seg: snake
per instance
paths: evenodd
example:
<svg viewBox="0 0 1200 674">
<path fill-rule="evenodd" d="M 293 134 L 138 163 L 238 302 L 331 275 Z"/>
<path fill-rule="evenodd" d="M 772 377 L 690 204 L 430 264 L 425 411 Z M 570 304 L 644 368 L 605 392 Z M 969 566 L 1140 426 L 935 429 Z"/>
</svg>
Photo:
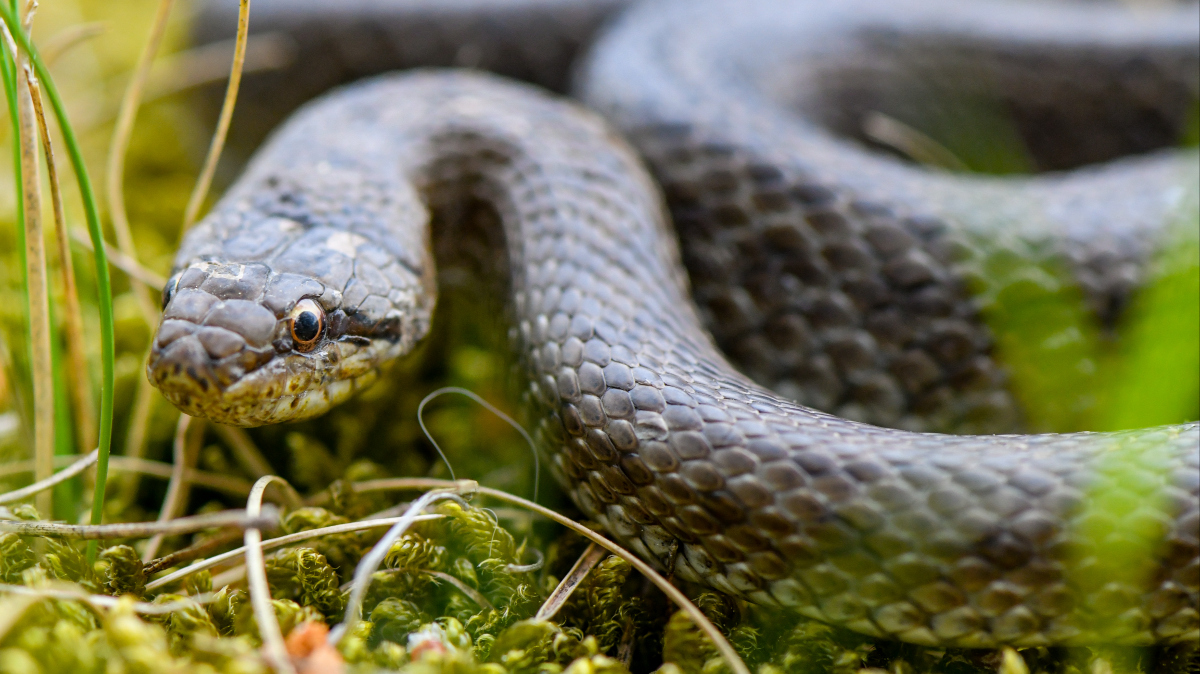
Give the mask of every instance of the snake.
<svg viewBox="0 0 1200 674">
<path fill-rule="evenodd" d="M 302 106 L 259 148 L 243 174 L 179 245 L 147 367 L 149 380 L 183 413 L 241 427 L 319 416 L 389 373 L 428 334 L 439 286 L 433 245 L 445 225 L 485 212 L 495 227 L 527 424 L 551 471 L 581 511 L 637 555 L 674 577 L 871 636 L 936 647 L 1195 644 L 1200 630 L 1200 426 L 1192 423 L 1109 433 L 1031 433 L 983 316 L 1010 292 L 1073 290 L 1100 325 L 1115 326 L 1194 203 L 1200 160 L 1176 142 L 1196 97 L 1200 36 L 1197 5 L 1147 8 L 1024 2 L 733 2 L 721 0 L 589 4 L 564 0 L 421 3 L 366 2 L 334 3 L 255 0 L 259 29 L 292 31 L 301 45 L 325 26 L 342 53 L 298 51 L 300 63 L 350 63 L 355 52 L 398 65 L 455 66 L 467 50 L 476 69 L 432 68 L 382 75 L 338 89 Z M 911 131 L 923 110 L 954 102 L 1002 110 L 1025 145 L 1032 175 L 972 175 L 913 162 L 878 129 Z M 579 58 L 543 71 L 546 87 L 572 86 L 578 101 L 484 71 L 518 68 L 494 47 L 521 31 L 486 40 L 505 21 L 478 19 L 468 47 L 413 57 L 442 11 L 450 23 L 487 10 L 520 17 L 553 58 Z M 566 43 L 544 34 L 554 11 L 586 16 Z M 1139 552 L 1116 573 L 1105 557 L 1125 545 Z M 395 30 L 421 11 L 434 18 L 418 30 Z"/>
</svg>

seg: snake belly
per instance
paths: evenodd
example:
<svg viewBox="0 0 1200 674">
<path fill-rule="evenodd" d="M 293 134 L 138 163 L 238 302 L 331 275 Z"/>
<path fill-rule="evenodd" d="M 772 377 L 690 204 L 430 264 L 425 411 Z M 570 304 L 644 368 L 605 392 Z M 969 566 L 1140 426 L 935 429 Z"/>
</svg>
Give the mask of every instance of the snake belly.
<svg viewBox="0 0 1200 674">
<path fill-rule="evenodd" d="M 435 293 L 428 211 L 466 199 L 487 202 L 499 217 L 507 243 L 513 313 L 537 441 L 578 506 L 641 556 L 690 581 L 878 636 L 931 645 L 962 646 L 1182 642 L 1197 639 L 1200 580 L 1200 429 L 1194 424 L 1114 434 L 955 436 L 878 427 L 797 405 L 793 397 L 874 420 L 908 423 L 925 409 L 891 358 L 926 359 L 934 374 L 917 378 L 944 398 L 966 362 L 984 373 L 981 389 L 1001 418 L 1009 409 L 965 283 L 973 255 L 947 256 L 946 248 L 1066 257 L 1101 311 L 1118 303 L 1166 232 L 1163 223 L 1196 165 L 1195 153 L 1168 153 L 1045 179 L 972 179 L 919 170 L 841 142 L 751 88 L 729 91 L 741 75 L 761 84 L 782 55 L 803 74 L 803 60 L 763 25 L 804 29 L 795 9 L 748 14 L 718 30 L 714 13 L 689 42 L 668 30 L 684 6 L 665 4 L 629 13 L 590 58 L 584 95 L 633 137 L 663 180 L 683 233 L 680 255 L 650 177 L 606 123 L 568 103 L 481 75 L 439 72 L 388 77 L 346 89 L 308 106 L 277 132 L 237 184 L 181 245 L 148 370 L 151 381 L 182 411 L 228 424 L 257 425 L 317 415 L 369 383 L 425 334 Z M 749 339 L 774 325 L 751 311 L 723 335 L 727 312 L 757 307 L 750 273 L 692 274 L 702 313 L 693 308 L 679 259 L 705 263 L 719 246 L 753 250 L 756 239 L 766 254 L 802 260 L 779 274 L 797 283 L 761 295 L 796 299 L 781 307 L 799 333 L 816 333 L 821 354 L 775 339 L 773 353 L 826 367 L 824 381 L 792 367 L 790 398 L 763 389 L 728 364 L 700 323 L 715 318 L 718 340 Z M 1095 578 L 1094 494 L 1138 506 L 1108 516 L 1109 531 L 1151 530 L 1161 542 L 1149 548 L 1145 583 Z M 876 407 L 856 392 L 865 370 L 890 377 L 901 394 Z M 865 305 L 851 288 L 865 277 L 883 286 L 885 302 Z M 824 25 L 851 34 L 864 13 L 825 14 Z M 1119 47 L 1171 31 L 1156 24 L 1131 37 L 1111 25 Z M 948 10 L 940 15 L 962 36 L 975 24 Z M 938 26 L 930 13 L 904 20 L 873 6 L 888 21 Z M 838 339 L 846 335 L 866 357 L 839 357 Z M 1163 39 L 1164 49 L 1195 59 L 1196 48 Z M 1111 281 L 1104 261 L 1135 271 Z M 926 326 L 888 344 L 888 330 Z M 755 49 L 739 48 L 751 31 L 765 34 Z M 307 331 L 308 313 L 319 318 L 315 339 Z M 826 276 L 797 274 L 805 263 Z"/>
</svg>

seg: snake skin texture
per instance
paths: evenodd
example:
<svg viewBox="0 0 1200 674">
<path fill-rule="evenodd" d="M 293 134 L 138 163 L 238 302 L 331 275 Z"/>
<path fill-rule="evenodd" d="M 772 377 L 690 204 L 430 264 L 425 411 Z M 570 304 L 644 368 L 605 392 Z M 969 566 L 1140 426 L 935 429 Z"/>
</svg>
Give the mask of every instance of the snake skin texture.
<svg viewBox="0 0 1200 674">
<path fill-rule="evenodd" d="M 1106 72 L 1132 67 L 1128 97 L 1144 103 L 1130 134 L 1105 131 L 1031 148 L 1045 168 L 1062 168 L 1170 145 L 1151 130 L 1178 125 L 1185 93 L 1195 91 L 1198 42 L 1194 8 L 1177 15 L 1004 6 L 840 4 L 833 8 L 794 3 L 730 12 L 728 3 L 655 3 L 633 9 L 601 40 L 582 70 L 580 93 L 611 122 L 537 91 L 477 74 L 434 72 L 388 77 L 342 90 L 308 106 L 278 131 L 221 203 L 183 240 L 147 375 L 180 410 L 228 424 L 257 425 L 317 415 L 375 379 L 426 334 L 436 292 L 429 223 L 470 204 L 493 213 L 504 228 L 514 331 L 535 435 L 555 474 L 581 509 L 642 557 L 683 578 L 765 605 L 784 607 L 870 635 L 943 646 L 1196 642 L 1200 632 L 1200 428 L 1195 424 L 1114 434 L 949 436 L 917 430 L 1021 423 L 978 312 L 1012 284 L 1065 282 L 1041 271 L 1041 262 L 1064 264 L 1103 320 L 1114 321 L 1199 174 L 1195 151 L 1165 151 L 1040 178 L 969 177 L 922 169 L 845 139 L 865 110 L 902 114 L 906 101 L 871 100 L 891 78 L 879 54 L 900 52 L 926 69 L 945 48 L 1027 104 L 1029 119 L 1095 118 L 1121 130 L 1122 88 L 1106 82 L 1109 99 L 1023 95 L 1022 86 L 1042 73 L 1069 90 L 1072 61 Z M 1129 539 L 1150 536 L 1137 581 L 1106 570 L 1104 552 Z M 663 184 L 682 239 L 677 246 L 652 179 L 608 123 L 627 133 Z M 761 388 L 727 362 L 717 343 L 784 396 Z M 321 317 L 316 339 L 297 331 L 305 311 Z M 1020 261 L 996 279 L 996 259 Z"/>
<path fill-rule="evenodd" d="M 997 179 L 933 171 L 894 159 L 854 141 L 866 112 L 881 111 L 918 122 L 911 109 L 950 103 L 950 94 L 997 106 L 1028 122 L 1033 159 L 1046 169 L 1061 169 L 1174 146 L 1198 90 L 1200 39 L 1196 6 L 1130 25 L 1128 12 L 1047 4 L 838 2 L 795 9 L 795 4 L 680 3 L 636 8 L 602 39 L 584 70 L 581 98 L 611 119 L 641 150 L 666 192 L 705 321 L 723 349 L 754 379 L 803 403 L 862 421 L 917 430 L 1006 433 L 1020 427 L 1021 417 L 979 315 L 1024 284 L 1052 293 L 1065 283 L 1077 285 L 1102 321 L 1113 325 L 1170 223 L 1200 179 L 1195 153 L 1165 151 L 1046 177 Z M 1056 280 L 1045 269 L 1069 270 Z"/>
</svg>

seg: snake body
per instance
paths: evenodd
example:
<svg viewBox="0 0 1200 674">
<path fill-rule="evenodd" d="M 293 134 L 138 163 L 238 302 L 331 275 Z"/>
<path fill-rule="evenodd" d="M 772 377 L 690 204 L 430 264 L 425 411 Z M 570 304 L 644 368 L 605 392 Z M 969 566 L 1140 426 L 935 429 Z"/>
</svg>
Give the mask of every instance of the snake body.
<svg viewBox="0 0 1200 674">
<path fill-rule="evenodd" d="M 1063 282 L 1040 265 L 1061 262 L 1103 320 L 1114 321 L 1200 174 L 1195 151 L 1165 151 L 1039 178 L 971 178 L 915 167 L 826 132 L 890 102 L 873 99 L 882 83 L 903 83 L 888 63 L 945 64 L 947 50 L 1048 120 L 1091 114 L 1101 131 L 1033 153 L 1045 168 L 1064 168 L 1169 144 L 1152 132 L 1179 123 L 1195 83 L 1199 44 L 1195 8 L 1131 18 L 1123 9 L 1079 11 L 1020 5 L 764 3 L 735 13 L 721 3 L 648 3 L 621 17 L 581 68 L 581 95 L 609 120 L 531 88 L 480 74 L 440 71 L 388 76 L 344 89 L 306 106 L 275 133 L 238 182 L 181 244 L 148 368 L 148 377 L 182 411 L 224 423 L 258 425 L 317 415 L 371 382 L 426 334 L 437 289 L 429 222 L 450 220 L 468 204 L 491 212 L 502 225 L 513 323 L 535 439 L 578 506 L 639 555 L 687 580 L 869 634 L 928 645 L 961 646 L 1194 642 L 1200 634 L 1200 427 L 1190 424 L 1114 434 L 940 435 L 922 429 L 1012 427 L 1020 418 L 978 315 L 1005 287 Z M 1106 574 L 1104 551 L 1138 534 L 1151 537 L 1135 574 Z M 627 133 L 663 185 L 683 242 L 678 248 L 651 176 L 609 124 Z M 1062 80 L 1082 93 L 1023 97 L 1023 87 L 1061 66 Z M 1089 99 L 1087 79 L 1068 76 L 1084 67 L 1132 75 L 1108 83 Z M 728 364 L 719 342 L 752 374 L 787 394 L 772 393 Z M 1021 261 L 1004 274 L 991 274 L 997 259 Z M 1136 102 L 1134 133 L 1119 113 Z"/>
</svg>

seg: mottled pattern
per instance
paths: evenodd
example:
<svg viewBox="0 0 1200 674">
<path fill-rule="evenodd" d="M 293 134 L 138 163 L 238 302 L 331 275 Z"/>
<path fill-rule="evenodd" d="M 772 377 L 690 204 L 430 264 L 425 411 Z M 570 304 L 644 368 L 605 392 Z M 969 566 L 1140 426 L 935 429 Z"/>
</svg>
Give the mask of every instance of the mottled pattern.
<svg viewBox="0 0 1200 674">
<path fill-rule="evenodd" d="M 1026 137 L 1033 157 L 1051 170 L 1175 145 L 1200 89 L 1200 20 L 1195 7 L 1133 16 L 1121 7 L 1073 7 L 1050 3 L 846 2 L 831 3 L 668 2 L 636 7 L 600 40 L 582 71 L 581 97 L 629 135 L 664 187 L 705 322 L 724 351 L 757 380 L 795 400 L 854 419 L 916 430 L 1011 433 L 1022 420 L 980 314 L 1009 288 L 1029 285 L 1049 294 L 1068 281 L 1077 284 L 1103 323 L 1114 326 L 1169 225 L 1194 204 L 1200 169 L 1195 152 L 1166 151 L 1036 178 L 970 176 L 925 169 L 855 143 L 866 112 L 879 111 L 919 124 L 918 112 L 972 100 L 970 113 L 1035 118 L 1043 136 Z"/>
<path fill-rule="evenodd" d="M 1181 55 L 1183 67 L 1162 69 L 1164 82 L 1194 78 L 1196 23 L 1098 12 L 1072 30 L 1063 21 L 1082 17 L 1032 7 L 1001 15 L 951 4 L 906 18 L 876 4 L 827 9 L 805 4 L 730 13 L 703 3 L 663 3 L 634 10 L 599 46 L 584 71 L 584 95 L 632 137 L 663 181 L 682 233 L 680 254 L 649 176 L 606 124 L 576 107 L 481 75 L 426 73 L 382 79 L 340 92 L 299 112 L 260 153 L 246 175 L 185 241 L 149 369 L 149 377 L 184 411 L 246 426 L 312 415 L 345 397 L 425 333 L 433 297 L 427 208 L 486 202 L 503 223 L 514 324 L 534 430 L 554 472 L 583 510 L 645 559 L 685 579 L 877 636 L 945 646 L 1195 642 L 1200 634 L 1200 428 L 1195 424 L 1119 434 L 951 436 L 876 427 L 797 405 L 789 397 L 862 419 L 920 428 L 995 426 L 1018 417 L 977 316 L 997 281 L 988 265 L 1009 258 L 1026 282 L 1058 283 L 1033 274 L 1023 261 L 1064 260 L 1103 316 L 1116 315 L 1197 174 L 1196 153 L 1169 152 L 1046 178 L 969 178 L 920 169 L 839 139 L 813 122 L 824 108 L 772 95 L 775 76 L 801 82 L 816 67 L 862 63 L 821 41 L 882 23 L 961 35 L 976 29 L 1056 64 L 1046 45 L 1099 39 L 1098 48 Z M 316 351 L 300 354 L 288 338 L 287 315 L 302 297 L 319 298 L 330 325 Z M 1113 573 L 1106 553 L 1139 535 L 1154 539 L 1141 557 L 1145 583 Z M 753 374 L 784 389 L 785 398 L 761 388 L 728 364 L 701 325 L 702 318 Z M 680 260 L 691 262 L 696 312 Z"/>
</svg>

